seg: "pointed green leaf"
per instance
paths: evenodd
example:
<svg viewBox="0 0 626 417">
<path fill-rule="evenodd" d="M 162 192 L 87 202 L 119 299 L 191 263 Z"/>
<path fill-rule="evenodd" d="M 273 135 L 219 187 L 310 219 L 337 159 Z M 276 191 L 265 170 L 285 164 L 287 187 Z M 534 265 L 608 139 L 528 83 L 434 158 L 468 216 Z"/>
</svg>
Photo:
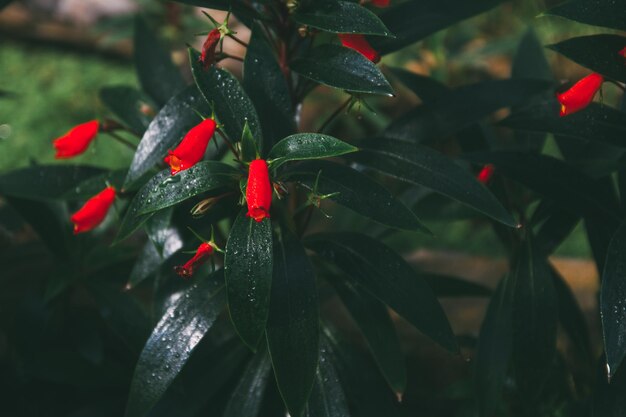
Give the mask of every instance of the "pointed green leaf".
<svg viewBox="0 0 626 417">
<path fill-rule="evenodd" d="M 383 139 L 374 139 L 359 143 L 362 151 L 350 157 L 356 161 L 387 175 L 409 183 L 424 186 L 464 204 L 510 227 L 515 227 L 518 223 L 515 219 L 486 187 L 476 180 L 474 174 L 461 167 L 447 157 L 428 147 Z"/>
<path fill-rule="evenodd" d="M 152 118 L 141 108 L 146 106 L 151 107 L 151 101 L 135 88 L 128 86 L 112 86 L 102 88 L 99 92 L 100 99 L 116 118 L 133 131 L 138 134 L 143 135 L 148 127 Z"/>
<path fill-rule="evenodd" d="M 319 355 L 319 317 L 317 293 L 314 273 L 303 246 L 286 228 L 282 228 L 275 246 L 274 274 L 272 285 L 270 312 L 267 327 L 267 342 L 278 387 L 291 416 L 300 417 L 304 410 L 315 379 Z"/>
<path fill-rule="evenodd" d="M 406 388 L 407 378 L 406 363 L 395 328 L 385 305 L 367 292 L 356 282 L 337 279 L 332 279 L 331 282 L 364 336 L 367 343 L 382 373 L 392 389 L 399 395 L 403 394 Z"/>
<path fill-rule="evenodd" d="M 306 161 L 291 168 L 283 174 L 286 181 L 296 181 L 312 191 L 317 181 L 317 193 L 323 195 L 329 195 L 329 199 L 379 223 L 400 229 L 430 233 L 414 214 L 401 202 L 394 197 L 388 190 L 367 176 L 346 166 L 327 161 Z"/>
<path fill-rule="evenodd" d="M 325 259 L 337 265 L 344 273 L 394 310 L 419 330 L 443 347 L 453 352 L 458 350 L 457 342 L 442 308 L 428 284 L 404 259 L 385 245 L 365 235 L 356 233 L 316 234 L 306 240 L 307 245 Z"/>
<path fill-rule="evenodd" d="M 246 211 L 242 210 L 233 224 L 225 250 L 224 267 L 230 316 L 237 332 L 246 345 L 255 351 L 264 332 L 269 312 L 270 294 L 272 283 L 273 257 L 272 228 L 270 219 L 265 219 L 260 222 L 246 216 Z"/>
<path fill-rule="evenodd" d="M 145 214 L 166 208 L 205 192 L 224 187 L 236 188 L 240 173 L 236 168 L 221 162 L 213 161 L 202 161 L 190 168 L 173 175 L 163 175 L 169 173 L 169 168 L 156 175 L 163 180 L 155 183 L 145 194 L 145 199 L 138 203 L 137 210 L 138 214 Z"/>
<path fill-rule="evenodd" d="M 391 32 L 387 29 L 381 20 L 373 13 L 364 7 L 357 3 L 346 1 L 338 1 L 334 2 L 321 2 L 320 6 L 317 3 L 314 7 L 298 9 L 292 16 L 297 23 L 328 32 L 339 33 L 349 33 L 388 36 L 392 36 Z"/>
<path fill-rule="evenodd" d="M 354 152 L 356 152 L 358 148 L 331 136 L 313 133 L 300 133 L 284 138 L 273 147 L 268 155 L 268 159 L 273 161 L 272 166 L 275 167 L 285 162 L 299 160 L 318 159 L 338 156 Z"/>
<path fill-rule="evenodd" d="M 544 14 L 546 15 L 559 16 L 565 18 L 587 24 L 625 31 L 626 29 L 626 8 L 618 5 L 615 0 L 570 0 L 551 9 Z"/>
<path fill-rule="evenodd" d="M 192 72 L 195 82 L 207 103 L 214 106 L 216 114 L 226 133 L 231 141 L 239 141 L 243 134 L 244 127 L 247 122 L 257 145 L 259 149 L 263 149 L 263 136 L 258 116 L 254 106 L 252 102 L 237 79 L 229 72 L 214 66 L 205 71 L 202 64 L 199 60 L 199 53 L 191 48 L 189 54 Z"/>
<path fill-rule="evenodd" d="M 475 283 L 464 279 L 448 276 L 433 274 L 422 275 L 429 285 L 433 290 L 437 297 L 484 297 L 492 295 L 493 292 L 488 288 L 481 284 Z"/>
<path fill-rule="evenodd" d="M 154 329 L 141 354 L 134 373 L 126 410 L 126 417 L 144 417 L 153 408 L 182 369 L 197 345 L 211 327 L 224 306 L 226 298 L 223 289 L 223 272 L 219 271 L 206 278 L 194 277 L 195 283 L 169 307 L 164 315 Z"/>
<path fill-rule="evenodd" d="M 137 16 L 135 20 L 134 43 L 134 57 L 135 65 L 140 83 L 144 91 L 154 99 L 156 103 L 162 106 L 175 95 L 182 91 L 185 87 L 185 83 L 179 70 L 174 64 L 171 59 L 170 54 L 163 46 L 155 33 L 151 30 L 143 17 Z"/>
<path fill-rule="evenodd" d="M 402 68 L 391 67 L 389 69 L 396 78 L 426 104 L 431 104 L 451 91 L 447 86 L 434 78 L 411 72 Z"/>
<path fill-rule="evenodd" d="M 244 162 L 249 162 L 256 159 L 259 152 L 249 127 L 248 123 L 246 121 L 243 131 L 241 141 L 241 157 Z"/>
<path fill-rule="evenodd" d="M 121 188 L 127 173 L 127 169 L 120 169 L 122 170 L 109 171 L 95 176 L 91 176 L 88 178 L 81 181 L 62 195 L 61 198 L 65 200 L 85 200 L 100 192 L 109 185 L 115 187 L 118 192 Z"/>
<path fill-rule="evenodd" d="M 305 77 L 324 85 L 353 92 L 388 95 L 393 95 L 393 90 L 379 69 L 370 61 L 361 54 L 352 49 L 333 44 L 326 44 L 315 48 L 305 56 L 295 59 L 290 66 L 291 70 Z"/>
<path fill-rule="evenodd" d="M 320 352 L 320 361 L 311 393 L 302 417 L 350 417 L 347 401 L 340 382 L 339 377 L 335 368 L 332 355 L 330 351 L 331 347 L 325 343 Z"/>
<path fill-rule="evenodd" d="M 260 411 L 265 390 L 270 377 L 271 365 L 271 361 L 266 349 L 260 349 L 249 363 L 232 395 L 229 400 L 222 417 L 257 417 Z"/>
<path fill-rule="evenodd" d="M 210 114 L 210 108 L 195 86 L 190 86 L 168 101 L 151 122 L 140 142 L 135 153 L 124 184 L 124 188 L 128 189 L 152 168 L 163 160 L 168 150 L 173 148 L 189 129 L 202 121 L 195 111 L 205 114 Z"/>
</svg>

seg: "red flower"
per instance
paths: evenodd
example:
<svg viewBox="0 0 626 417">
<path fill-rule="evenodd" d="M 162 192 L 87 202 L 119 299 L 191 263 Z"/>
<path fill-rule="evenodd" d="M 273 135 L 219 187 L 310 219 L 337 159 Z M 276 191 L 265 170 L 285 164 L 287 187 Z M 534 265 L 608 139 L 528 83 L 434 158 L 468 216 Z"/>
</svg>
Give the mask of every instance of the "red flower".
<svg viewBox="0 0 626 417">
<path fill-rule="evenodd" d="M 208 118 L 204 120 L 189 131 L 178 146 L 172 151 L 168 151 L 168 156 L 164 157 L 164 162 L 170 166 L 172 176 L 178 172 L 190 168 L 200 161 L 203 157 L 210 140 L 215 131 L 216 123 L 213 119 Z"/>
<path fill-rule="evenodd" d="M 371 2 L 374 6 L 382 8 L 388 7 L 390 3 L 390 0 L 371 0 Z"/>
<path fill-rule="evenodd" d="M 248 208 L 247 216 L 252 218 L 258 222 L 270 217 L 269 211 L 271 206 L 272 198 L 272 188 L 269 177 L 268 166 L 265 160 L 258 159 L 251 162 L 249 169 L 248 181 L 246 191 L 246 197 Z"/>
<path fill-rule="evenodd" d="M 212 255 L 214 251 L 214 247 L 209 243 L 203 243 L 199 245 L 194 256 L 182 266 L 176 266 L 174 269 L 177 274 L 183 278 L 187 278 L 191 277 L 194 273 L 195 269 L 202 264 Z"/>
<path fill-rule="evenodd" d="M 202 47 L 201 55 L 199 58 L 199 60 L 203 65 L 204 70 L 206 70 L 215 63 L 215 54 L 216 48 L 221 38 L 221 32 L 217 29 L 212 29 L 209 33 Z"/>
<path fill-rule="evenodd" d="M 364 36 L 360 34 L 338 34 L 339 37 L 343 45 L 344 46 L 355 50 L 359 52 L 368 59 L 376 64 L 380 60 L 380 56 L 376 50 L 374 50 Z"/>
<path fill-rule="evenodd" d="M 593 73 L 580 80 L 568 90 L 561 94 L 557 93 L 556 96 L 561 105 L 560 116 L 564 116 L 572 114 L 584 109 L 591 103 L 595 95 L 602 85 L 604 78 L 599 74 Z"/>
<path fill-rule="evenodd" d="M 98 226 L 104 219 L 114 201 L 116 193 L 114 188 L 109 186 L 102 191 L 91 198 L 75 213 L 70 218 L 71 222 L 74 223 L 74 234 L 86 232 L 91 230 Z"/>
<path fill-rule="evenodd" d="M 99 129 L 99 123 L 97 120 L 93 120 L 74 127 L 63 136 L 58 138 L 53 141 L 53 145 L 56 150 L 55 158 L 57 159 L 70 158 L 83 153 L 97 134 Z"/>
<path fill-rule="evenodd" d="M 626 47 L 620 51 L 619 54 L 622 55 L 625 59 L 626 57 Z"/>
<path fill-rule="evenodd" d="M 492 164 L 488 164 L 483 167 L 479 173 L 478 172 L 477 178 L 481 183 L 486 184 L 490 181 L 493 175 L 495 170 L 495 166 Z"/>
</svg>

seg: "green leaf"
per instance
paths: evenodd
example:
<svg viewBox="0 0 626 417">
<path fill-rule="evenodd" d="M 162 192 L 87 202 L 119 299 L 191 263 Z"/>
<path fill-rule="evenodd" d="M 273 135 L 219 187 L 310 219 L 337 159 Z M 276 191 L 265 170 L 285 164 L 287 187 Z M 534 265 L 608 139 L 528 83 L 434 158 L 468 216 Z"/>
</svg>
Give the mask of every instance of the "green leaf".
<svg viewBox="0 0 626 417">
<path fill-rule="evenodd" d="M 247 122 L 257 145 L 259 149 L 263 149 L 263 136 L 258 116 L 254 106 L 252 102 L 237 79 L 229 72 L 214 66 L 205 71 L 199 59 L 199 53 L 191 48 L 189 53 L 192 72 L 195 82 L 207 103 L 211 104 L 215 107 L 215 111 L 220 122 L 224 125 L 224 129 L 231 141 L 238 141 L 243 135 L 244 126 Z"/>
<path fill-rule="evenodd" d="M 594 102 L 584 110 L 564 117 L 559 116 L 560 105 L 554 97 L 531 106 L 513 114 L 499 123 L 499 125 L 522 131 L 552 133 L 566 139 L 570 138 L 589 141 L 593 143 L 603 143 L 624 148 L 626 144 L 626 113 L 602 105 Z"/>
<path fill-rule="evenodd" d="M 246 211 L 242 210 L 232 226 L 225 251 L 224 266 L 230 316 L 237 332 L 246 345 L 255 351 L 264 332 L 270 307 L 270 293 L 272 284 L 273 256 L 272 230 L 270 218 L 259 222 L 246 216 Z"/>
<path fill-rule="evenodd" d="M 317 181 L 317 194 L 328 195 L 329 199 L 379 223 L 399 229 L 430 233 L 409 208 L 399 201 L 384 187 L 367 176 L 349 167 L 327 161 L 305 161 L 287 170 L 284 175 L 284 179 L 288 181 L 297 181 L 309 190 L 313 190 Z"/>
<path fill-rule="evenodd" d="M 365 235 L 356 233 L 335 233 L 315 235 L 307 239 L 306 244 L 326 260 L 335 264 L 353 280 L 357 282 L 372 294 L 393 309 L 424 334 L 451 352 L 458 352 L 457 342 L 446 317 L 432 290 L 421 276 L 400 256 L 385 245 Z"/>
<path fill-rule="evenodd" d="M 350 417 L 347 401 L 341 385 L 337 371 L 333 363 L 333 358 L 330 350 L 331 348 L 326 342 L 320 352 L 320 361 L 311 393 L 302 417 Z"/>
<path fill-rule="evenodd" d="M 272 286 L 270 311 L 266 333 L 268 346 L 279 391 L 291 416 L 300 417 L 304 410 L 315 379 L 319 355 L 319 317 L 317 292 L 314 273 L 303 246 L 286 228 L 281 228 L 275 247 L 274 271 Z"/>
<path fill-rule="evenodd" d="M 249 162 L 253 160 L 257 159 L 257 155 L 259 154 L 258 149 L 248 125 L 246 121 L 244 128 L 241 140 L 241 157 L 244 162 Z"/>
<path fill-rule="evenodd" d="M 361 93 L 379 94 L 392 96 L 394 92 L 382 73 L 374 64 L 358 52 L 352 49 L 333 44 L 326 44 L 315 48 L 305 56 L 295 59 L 290 66 L 291 70 L 305 77 L 324 85 L 352 92 Z"/>
<path fill-rule="evenodd" d="M 112 86 L 102 88 L 99 92 L 100 101 L 127 127 L 136 133 L 143 135 L 148 127 L 152 118 L 141 108 L 146 106 L 151 109 L 151 103 L 149 99 L 137 89 L 129 86 Z"/>
<path fill-rule="evenodd" d="M 546 258 L 536 250 L 534 243 L 529 237 L 524 244 L 512 269 L 510 277 L 513 294 L 512 304 L 513 308 L 512 320 L 513 330 L 513 361 L 516 381 L 521 391 L 530 402 L 536 400 L 541 393 L 550 374 L 552 365 L 556 352 L 557 321 L 558 317 L 557 300 L 551 269 Z"/>
<path fill-rule="evenodd" d="M 557 6 L 544 13 L 544 15 L 548 15 L 557 16 L 587 24 L 625 31 L 626 29 L 626 8 L 619 6 L 614 0 L 573 0 Z"/>
<path fill-rule="evenodd" d="M 452 0 L 443 2 L 438 0 L 410 0 L 383 10 L 380 15 L 381 20 L 396 38 L 372 38 L 371 41 L 374 47 L 382 54 L 393 52 L 427 37 L 460 21 L 488 10 L 503 2 L 503 0 L 475 0 L 471 1 L 461 0 Z"/>
<path fill-rule="evenodd" d="M 313 8 L 298 9 L 292 16 L 297 23 L 321 30 L 334 33 L 350 33 L 374 35 L 387 36 L 393 36 L 380 19 L 372 12 L 357 3 L 346 1 L 338 1 L 334 2 L 326 2 Z"/>
<path fill-rule="evenodd" d="M 266 349 L 260 349 L 248 365 L 228 402 L 222 417 L 255 417 L 259 415 L 265 390 L 270 377 L 271 361 Z"/>
<path fill-rule="evenodd" d="M 288 83 L 275 55 L 260 26 L 254 25 L 244 61 L 243 73 L 243 86 L 257 109 L 265 140 L 263 156 L 279 139 L 296 132 L 295 115 Z"/>
<path fill-rule="evenodd" d="M 144 200 L 140 202 L 137 208 L 139 214 L 145 214 L 172 206 L 202 193 L 224 187 L 236 188 L 240 173 L 236 168 L 221 162 L 213 161 L 202 161 L 190 168 L 173 175 L 163 175 L 169 173 L 169 168 L 161 172 L 155 177 L 162 178 L 162 181 L 154 183 L 153 187 L 146 192 Z"/>
<path fill-rule="evenodd" d="M 351 158 L 362 164 L 392 177 L 412 184 L 424 186 L 432 190 L 462 203 L 510 227 L 515 227 L 518 223 L 514 217 L 507 211 L 493 194 L 483 185 L 478 181 L 472 173 L 461 167 L 444 155 L 428 147 L 383 139 L 374 139 L 359 143 L 361 151 Z"/>
<path fill-rule="evenodd" d="M 61 198 L 80 184 L 87 179 L 96 177 L 104 172 L 102 169 L 86 166 L 74 165 L 36 165 L 34 166 L 17 169 L 0 176 L 0 195 L 9 196 L 33 200 L 48 200 Z"/>
<path fill-rule="evenodd" d="M 390 67 L 389 69 L 396 78 L 426 104 L 431 104 L 452 91 L 446 85 L 431 77 L 417 74 L 401 68 Z"/>
<path fill-rule="evenodd" d="M 268 156 L 268 160 L 273 160 L 272 167 L 274 168 L 286 162 L 298 160 L 318 159 L 338 156 L 358 151 L 358 148 L 331 136 L 313 133 L 300 133 L 289 136 L 283 139 L 272 148 Z"/>
<path fill-rule="evenodd" d="M 73 200 L 85 200 L 93 196 L 101 191 L 105 188 L 110 185 L 116 188 L 116 190 L 120 191 L 127 172 L 126 168 L 121 170 L 109 171 L 89 178 L 82 181 L 61 196 L 62 199 Z"/>
<path fill-rule="evenodd" d="M 158 163 L 162 162 L 169 149 L 173 148 L 186 132 L 201 121 L 195 111 L 205 114 L 210 114 L 210 107 L 202 98 L 201 94 L 195 86 L 190 86 L 174 97 L 163 107 L 151 122 L 147 130 L 144 134 L 139 144 L 130 167 L 123 188 L 130 188 L 144 175 Z"/>
<path fill-rule="evenodd" d="M 626 294 L 626 282 L 623 277 L 626 266 L 626 227 L 623 223 L 615 232 L 610 242 L 602 277 L 600 296 L 600 307 L 607 367 L 609 380 L 616 373 L 626 354 L 626 311 L 624 304 L 624 294 Z"/>
<path fill-rule="evenodd" d="M 494 164 L 500 173 L 524 185 L 550 199 L 554 199 L 565 209 L 577 214 L 596 213 L 615 219 L 617 215 L 618 209 L 614 203 L 608 200 L 595 181 L 561 160 L 545 155 L 541 155 L 522 152 L 506 151 L 477 153 L 466 156 L 472 162 L 480 164 Z"/>
<path fill-rule="evenodd" d="M 392 389 L 399 395 L 403 394 L 406 388 L 407 378 L 406 363 L 395 328 L 385 305 L 367 292 L 357 282 L 347 281 L 339 279 L 332 279 L 331 282 L 362 333 L 382 373 Z"/>
<path fill-rule="evenodd" d="M 173 96 L 177 94 L 185 88 L 185 83 L 179 70 L 174 64 L 171 59 L 170 54 L 163 46 L 157 36 L 148 26 L 147 22 L 141 16 L 137 16 L 135 20 L 134 39 L 134 59 L 139 81 L 144 91 L 154 99 L 157 104 L 164 105 Z"/>
<path fill-rule="evenodd" d="M 153 408 L 182 369 L 197 345 L 211 327 L 222 310 L 226 299 L 223 289 L 223 272 L 219 271 L 206 278 L 194 277 L 196 282 L 181 295 L 175 302 L 171 304 L 153 331 L 141 354 L 134 372 L 125 417 L 143 417 Z"/>
<path fill-rule="evenodd" d="M 489 304 L 485 317 L 481 326 L 478 342 L 473 376 L 476 389 L 479 412 L 480 417 L 489 417 L 494 416 L 498 405 L 501 401 L 501 395 L 513 348 L 512 315 L 512 296 L 513 284 L 509 276 L 501 280 Z"/>
<path fill-rule="evenodd" d="M 539 80 L 524 80 L 511 79 L 507 80 L 492 80 L 464 86 L 452 90 L 447 94 L 441 96 L 431 104 L 414 108 L 388 126 L 383 135 L 385 137 L 414 142 L 427 143 L 440 140 L 474 124 L 482 120 L 496 111 L 503 108 L 520 105 L 535 96 L 547 90 L 551 83 Z"/>
<path fill-rule="evenodd" d="M 437 297 L 483 297 L 492 295 L 492 291 L 488 288 L 480 284 L 455 277 L 433 274 L 422 275 Z"/>
<path fill-rule="evenodd" d="M 626 37 L 608 34 L 601 34 L 597 35 L 579 37 L 568 39 L 562 42 L 547 47 L 565 56 L 575 62 L 607 77 L 617 81 L 626 82 L 626 70 L 625 59 L 619 52 L 626 46 Z"/>
</svg>

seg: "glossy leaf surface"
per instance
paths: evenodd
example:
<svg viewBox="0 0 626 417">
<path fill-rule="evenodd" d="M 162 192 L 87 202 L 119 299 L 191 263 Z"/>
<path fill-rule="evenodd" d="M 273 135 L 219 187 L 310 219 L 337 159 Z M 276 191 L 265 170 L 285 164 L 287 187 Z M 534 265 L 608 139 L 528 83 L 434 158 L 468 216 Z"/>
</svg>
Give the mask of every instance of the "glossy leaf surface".
<svg viewBox="0 0 626 417">
<path fill-rule="evenodd" d="M 285 162 L 298 160 L 319 159 L 343 155 L 349 153 L 356 152 L 358 148 L 331 136 L 313 133 L 300 133 L 284 138 L 271 149 L 267 159 L 274 160 L 273 166 L 279 165 Z"/>
<path fill-rule="evenodd" d="M 320 2 L 321 4 L 311 8 L 313 10 L 299 10 L 293 14 L 293 18 L 297 23 L 328 32 L 339 33 L 351 33 L 386 36 L 391 36 L 390 32 L 376 15 L 364 7 L 356 3 L 348 1 L 337 1 L 335 2 Z"/>
</svg>

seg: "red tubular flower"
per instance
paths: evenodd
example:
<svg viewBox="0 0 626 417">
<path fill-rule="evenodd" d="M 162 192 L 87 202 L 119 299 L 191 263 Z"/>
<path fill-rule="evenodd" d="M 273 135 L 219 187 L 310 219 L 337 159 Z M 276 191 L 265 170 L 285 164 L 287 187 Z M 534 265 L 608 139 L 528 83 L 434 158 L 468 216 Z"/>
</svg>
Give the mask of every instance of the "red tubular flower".
<svg viewBox="0 0 626 417">
<path fill-rule="evenodd" d="M 479 173 L 478 172 L 477 178 L 481 183 L 486 184 L 490 181 L 493 175 L 495 170 L 495 166 L 492 164 L 488 164 L 483 167 Z"/>
<path fill-rule="evenodd" d="M 214 250 L 213 246 L 209 243 L 202 243 L 198 247 L 194 256 L 182 266 L 176 266 L 174 269 L 176 273 L 180 276 L 184 278 L 188 278 L 192 276 L 196 268 L 202 264 L 213 254 Z"/>
<path fill-rule="evenodd" d="M 74 127 L 63 136 L 58 138 L 53 141 L 53 145 L 56 150 L 55 158 L 58 159 L 70 158 L 83 153 L 87 148 L 91 142 L 96 136 L 99 130 L 99 123 L 97 120 L 93 120 Z"/>
<path fill-rule="evenodd" d="M 560 116 L 566 116 L 577 112 L 587 107 L 592 101 L 595 95 L 602 85 L 604 78 L 599 74 L 593 73 L 580 80 L 568 90 L 561 94 L 557 93 L 556 96 L 561 105 Z"/>
<path fill-rule="evenodd" d="M 114 187 L 108 187 L 91 198 L 75 213 L 70 218 L 71 222 L 74 223 L 74 234 L 76 234 L 90 231 L 96 227 L 103 221 L 114 201 L 116 193 Z"/>
<path fill-rule="evenodd" d="M 626 47 L 620 51 L 619 54 L 625 58 L 626 58 Z"/>
<path fill-rule="evenodd" d="M 270 210 L 272 199 L 272 186 L 269 179 L 268 166 L 265 160 L 259 159 L 250 162 L 248 181 L 246 191 L 246 197 L 248 208 L 247 216 L 252 218 L 259 223 L 264 219 L 270 217 Z"/>
<path fill-rule="evenodd" d="M 363 35 L 359 34 L 338 34 L 339 37 L 343 46 L 356 50 L 372 62 L 376 63 L 380 61 L 380 56 L 377 51 L 372 48 L 372 47 Z"/>
<path fill-rule="evenodd" d="M 216 122 L 210 118 L 204 120 L 189 131 L 178 146 L 172 151 L 168 151 L 168 156 L 164 157 L 164 162 L 170 166 L 171 174 L 173 175 L 179 172 L 190 168 L 200 161 L 203 157 L 210 140 L 214 133 L 216 128 Z"/>
<path fill-rule="evenodd" d="M 216 48 L 221 38 L 221 32 L 217 29 L 212 29 L 209 33 L 202 47 L 201 55 L 199 58 L 199 60 L 203 65 L 204 70 L 206 70 L 215 63 L 215 56 Z"/>
<path fill-rule="evenodd" d="M 390 0 L 371 0 L 372 5 L 382 8 L 388 7 L 390 3 Z"/>
</svg>

